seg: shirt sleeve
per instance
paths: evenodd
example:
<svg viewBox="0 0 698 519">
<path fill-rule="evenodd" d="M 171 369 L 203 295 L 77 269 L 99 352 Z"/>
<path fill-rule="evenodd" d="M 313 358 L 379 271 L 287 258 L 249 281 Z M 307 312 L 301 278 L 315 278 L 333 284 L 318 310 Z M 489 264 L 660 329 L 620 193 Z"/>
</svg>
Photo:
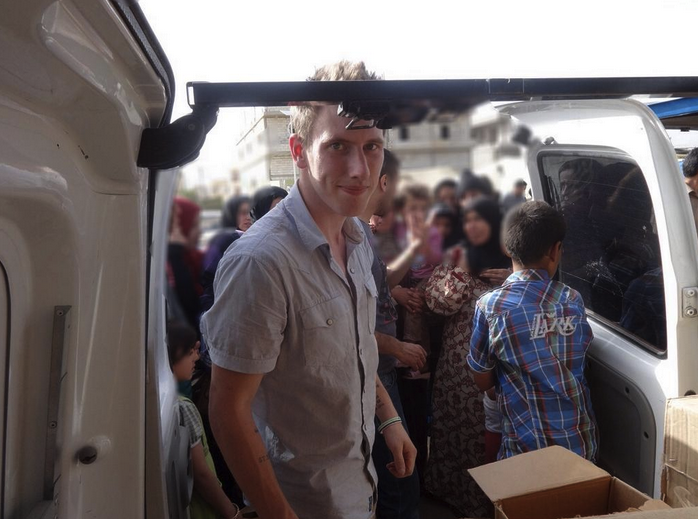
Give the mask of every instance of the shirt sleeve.
<svg viewBox="0 0 698 519">
<path fill-rule="evenodd" d="M 471 336 L 470 351 L 467 358 L 468 365 L 474 372 L 481 373 L 485 373 L 490 371 L 495 368 L 496 360 L 492 352 L 489 341 L 489 326 L 485 315 L 478 302 L 476 306 L 475 313 L 473 320 L 473 331 Z"/>
<path fill-rule="evenodd" d="M 189 437 L 190 449 L 200 443 L 204 433 L 203 428 L 199 414 L 195 406 L 192 402 L 185 400 L 180 400 L 179 403 L 180 412 L 183 424 L 187 429 L 189 433 Z"/>
<path fill-rule="evenodd" d="M 287 297 L 278 268 L 248 254 L 225 254 L 219 265 L 214 284 L 215 303 L 204 315 L 200 325 L 213 363 L 222 368 L 241 373 L 254 374 L 268 373 L 275 368 L 287 321 Z"/>
</svg>

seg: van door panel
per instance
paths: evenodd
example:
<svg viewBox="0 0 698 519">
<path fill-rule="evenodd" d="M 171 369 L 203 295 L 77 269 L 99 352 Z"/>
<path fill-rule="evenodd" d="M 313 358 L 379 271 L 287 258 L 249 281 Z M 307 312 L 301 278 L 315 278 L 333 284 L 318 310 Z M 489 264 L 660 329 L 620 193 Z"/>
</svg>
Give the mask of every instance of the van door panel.
<svg viewBox="0 0 698 519">
<path fill-rule="evenodd" d="M 659 496 L 665 403 L 667 398 L 678 396 L 698 383 L 698 320 L 682 316 L 680 295 L 683 287 L 693 286 L 698 278 L 698 242 L 676 157 L 660 122 L 643 104 L 627 100 L 540 101 L 511 104 L 498 109 L 531 129 L 536 138 L 528 150 L 528 163 L 534 198 L 543 199 L 561 208 L 567 200 L 562 188 L 566 179 L 576 181 L 579 190 L 580 175 L 561 174 L 562 159 L 556 163 L 542 160 L 554 153 L 567 160 L 586 158 L 598 160 L 606 175 L 595 183 L 581 203 L 586 209 L 566 218 L 570 227 L 560 272 L 561 279 L 583 292 L 595 338 L 589 352 L 588 378 L 601 435 L 599 463 L 606 469 L 644 491 Z M 575 248 L 580 249 L 585 236 L 597 241 L 598 250 L 588 252 L 589 259 L 598 251 L 599 263 L 591 273 L 586 269 L 574 271 L 583 281 L 577 280 L 564 268 Z M 646 323 L 645 315 L 653 316 L 655 322 Z M 592 261 L 582 261 L 579 266 L 588 266 Z"/>
</svg>

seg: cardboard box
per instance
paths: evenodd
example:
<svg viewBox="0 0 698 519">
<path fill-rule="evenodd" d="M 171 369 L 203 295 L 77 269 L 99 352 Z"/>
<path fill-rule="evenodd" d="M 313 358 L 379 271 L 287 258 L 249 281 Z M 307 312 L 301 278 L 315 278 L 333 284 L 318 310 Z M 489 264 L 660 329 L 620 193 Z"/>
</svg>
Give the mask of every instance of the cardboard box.
<svg viewBox="0 0 698 519">
<path fill-rule="evenodd" d="M 654 500 L 572 452 L 558 446 L 554 446 L 514 457 L 470 470 L 471 475 L 495 505 L 495 519 L 569 519 L 579 517 L 591 517 L 627 511 L 631 509 L 646 510 L 661 510 L 670 508 L 664 502 Z"/>
<path fill-rule="evenodd" d="M 668 400 L 665 422 L 664 465 L 662 484 L 662 492 L 664 500 L 674 508 L 691 507 L 698 507 L 698 396 L 680 398 Z"/>
<path fill-rule="evenodd" d="M 683 508 L 681 509 L 667 509 L 659 511 L 651 511 L 634 513 L 626 519 L 698 519 L 698 508 Z M 607 515 L 588 519 L 618 519 L 617 513 L 612 515 Z"/>
</svg>

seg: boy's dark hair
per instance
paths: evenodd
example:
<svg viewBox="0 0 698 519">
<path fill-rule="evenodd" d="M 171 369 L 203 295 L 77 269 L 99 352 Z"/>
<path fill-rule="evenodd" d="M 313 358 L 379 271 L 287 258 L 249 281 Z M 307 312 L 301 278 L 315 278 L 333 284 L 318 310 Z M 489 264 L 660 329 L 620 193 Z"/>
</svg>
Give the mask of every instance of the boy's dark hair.
<svg viewBox="0 0 698 519">
<path fill-rule="evenodd" d="M 546 203 L 539 201 L 530 201 L 519 205 L 510 211 L 506 216 L 503 229 L 503 240 L 506 251 L 514 261 L 524 266 L 534 263 L 542 258 L 555 244 L 564 240 L 566 231 L 566 224 L 561 213 Z"/>
<path fill-rule="evenodd" d="M 398 159 L 394 153 L 387 149 L 384 149 L 384 160 L 382 168 L 379 177 L 387 176 L 390 181 L 396 180 L 399 171 L 399 167 L 400 163 Z"/>
<path fill-rule="evenodd" d="M 192 327 L 185 323 L 176 321 L 172 321 L 167 324 L 167 340 L 169 361 L 171 367 L 191 352 L 194 348 L 198 339 L 196 333 Z"/>
<path fill-rule="evenodd" d="M 688 154 L 685 158 L 683 162 L 683 174 L 685 178 L 691 178 L 698 175 L 698 148 L 693 148 Z"/>
</svg>

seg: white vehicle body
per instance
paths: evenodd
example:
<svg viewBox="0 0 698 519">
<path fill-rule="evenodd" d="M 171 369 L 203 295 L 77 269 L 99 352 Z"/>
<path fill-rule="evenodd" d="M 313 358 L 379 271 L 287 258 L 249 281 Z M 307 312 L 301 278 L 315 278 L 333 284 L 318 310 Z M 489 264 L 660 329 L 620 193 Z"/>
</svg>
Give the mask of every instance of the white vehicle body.
<svg viewBox="0 0 698 519">
<path fill-rule="evenodd" d="M 636 163 L 642 171 L 654 211 L 653 233 L 658 239 L 663 270 L 664 299 L 666 303 L 667 351 L 655 351 L 628 337 L 618 325 L 591 313 L 590 318 L 596 336 L 590 352 L 592 396 L 602 431 L 602 463 L 622 478 L 649 493 L 659 495 L 666 398 L 678 397 L 698 388 L 698 318 L 686 314 L 683 304 L 693 304 L 685 293 L 698 285 L 698 240 L 688 198 L 674 150 L 662 124 L 644 104 L 630 100 L 604 100 L 600 101 L 546 101 L 518 103 L 500 109 L 531 129 L 541 139 L 554 138 L 554 144 L 534 146 L 529 152 L 528 164 L 535 198 L 555 203 L 546 192 L 540 164 L 540 155 L 551 154 L 572 157 L 610 158 Z M 604 399 L 613 399 L 613 413 L 603 413 Z M 608 451 L 608 443 L 613 444 L 613 452 Z M 626 464 L 634 460 L 632 471 Z M 603 377 L 593 375 L 602 369 Z"/>
<path fill-rule="evenodd" d="M 127 0 L 29 0 L 3 9 L 0 18 L 0 400 L 4 411 L 0 418 L 2 518 L 76 517 L 161 519 L 184 516 L 190 490 L 187 472 L 188 444 L 179 424 L 176 389 L 168 364 L 165 337 L 166 304 L 165 259 L 170 206 L 176 184 L 173 171 L 154 172 L 136 166 L 142 132 L 167 122 L 172 94 L 146 37 L 135 32 Z M 645 108 L 630 101 L 523 102 L 504 109 L 543 137 L 554 136 L 561 151 L 589 150 L 631 157 L 641 168 L 650 189 L 660 245 L 667 305 L 668 347 L 663 356 L 644 350 L 608 325 L 595 321 L 594 361 L 612 375 L 602 381 L 610 388 L 629 388 L 628 417 L 644 398 L 652 415 L 618 433 L 649 436 L 641 441 L 638 485 L 657 494 L 665 399 L 698 388 L 698 320 L 682 313 L 683 288 L 698 286 L 698 246 L 684 190 L 668 140 L 657 118 Z M 545 196 L 533 153 L 530 172 L 536 197 Z M 623 474 L 623 460 L 611 460 L 618 473 Z"/>
<path fill-rule="evenodd" d="M 4 411 L 0 428 L 3 441 L 2 518 L 43 517 L 132 517 L 171 517 L 164 489 L 167 471 L 159 453 L 171 450 L 176 431 L 176 393 L 168 366 L 164 338 L 164 298 L 159 276 L 150 283 L 154 304 L 148 305 L 149 232 L 148 221 L 149 172 L 135 166 L 143 128 L 158 126 L 166 111 L 168 101 L 165 87 L 116 8 L 107 1 L 63 1 L 33 0 L 3 7 L 0 19 L 0 232 L 0 302 L 0 381 Z M 63 346 L 58 391 L 50 390 L 52 343 Z M 63 344 L 54 339 L 54 308 L 69 307 Z M 56 431 L 55 467 L 45 470 L 47 433 Z M 90 465 L 77 461 L 78 451 L 86 446 L 95 450 L 96 458 Z M 166 228 L 170 202 L 160 205 L 156 225 Z M 50 400 L 60 394 L 58 419 L 50 424 Z M 152 250 L 164 266 L 164 235 Z M 157 188 L 169 202 L 175 187 L 164 182 Z M 147 352 L 159 346 L 157 362 L 149 362 Z M 44 477 L 57 482 L 47 491 Z M 161 375 L 164 383 L 153 391 Z M 147 390 L 158 399 L 146 399 Z"/>
</svg>

